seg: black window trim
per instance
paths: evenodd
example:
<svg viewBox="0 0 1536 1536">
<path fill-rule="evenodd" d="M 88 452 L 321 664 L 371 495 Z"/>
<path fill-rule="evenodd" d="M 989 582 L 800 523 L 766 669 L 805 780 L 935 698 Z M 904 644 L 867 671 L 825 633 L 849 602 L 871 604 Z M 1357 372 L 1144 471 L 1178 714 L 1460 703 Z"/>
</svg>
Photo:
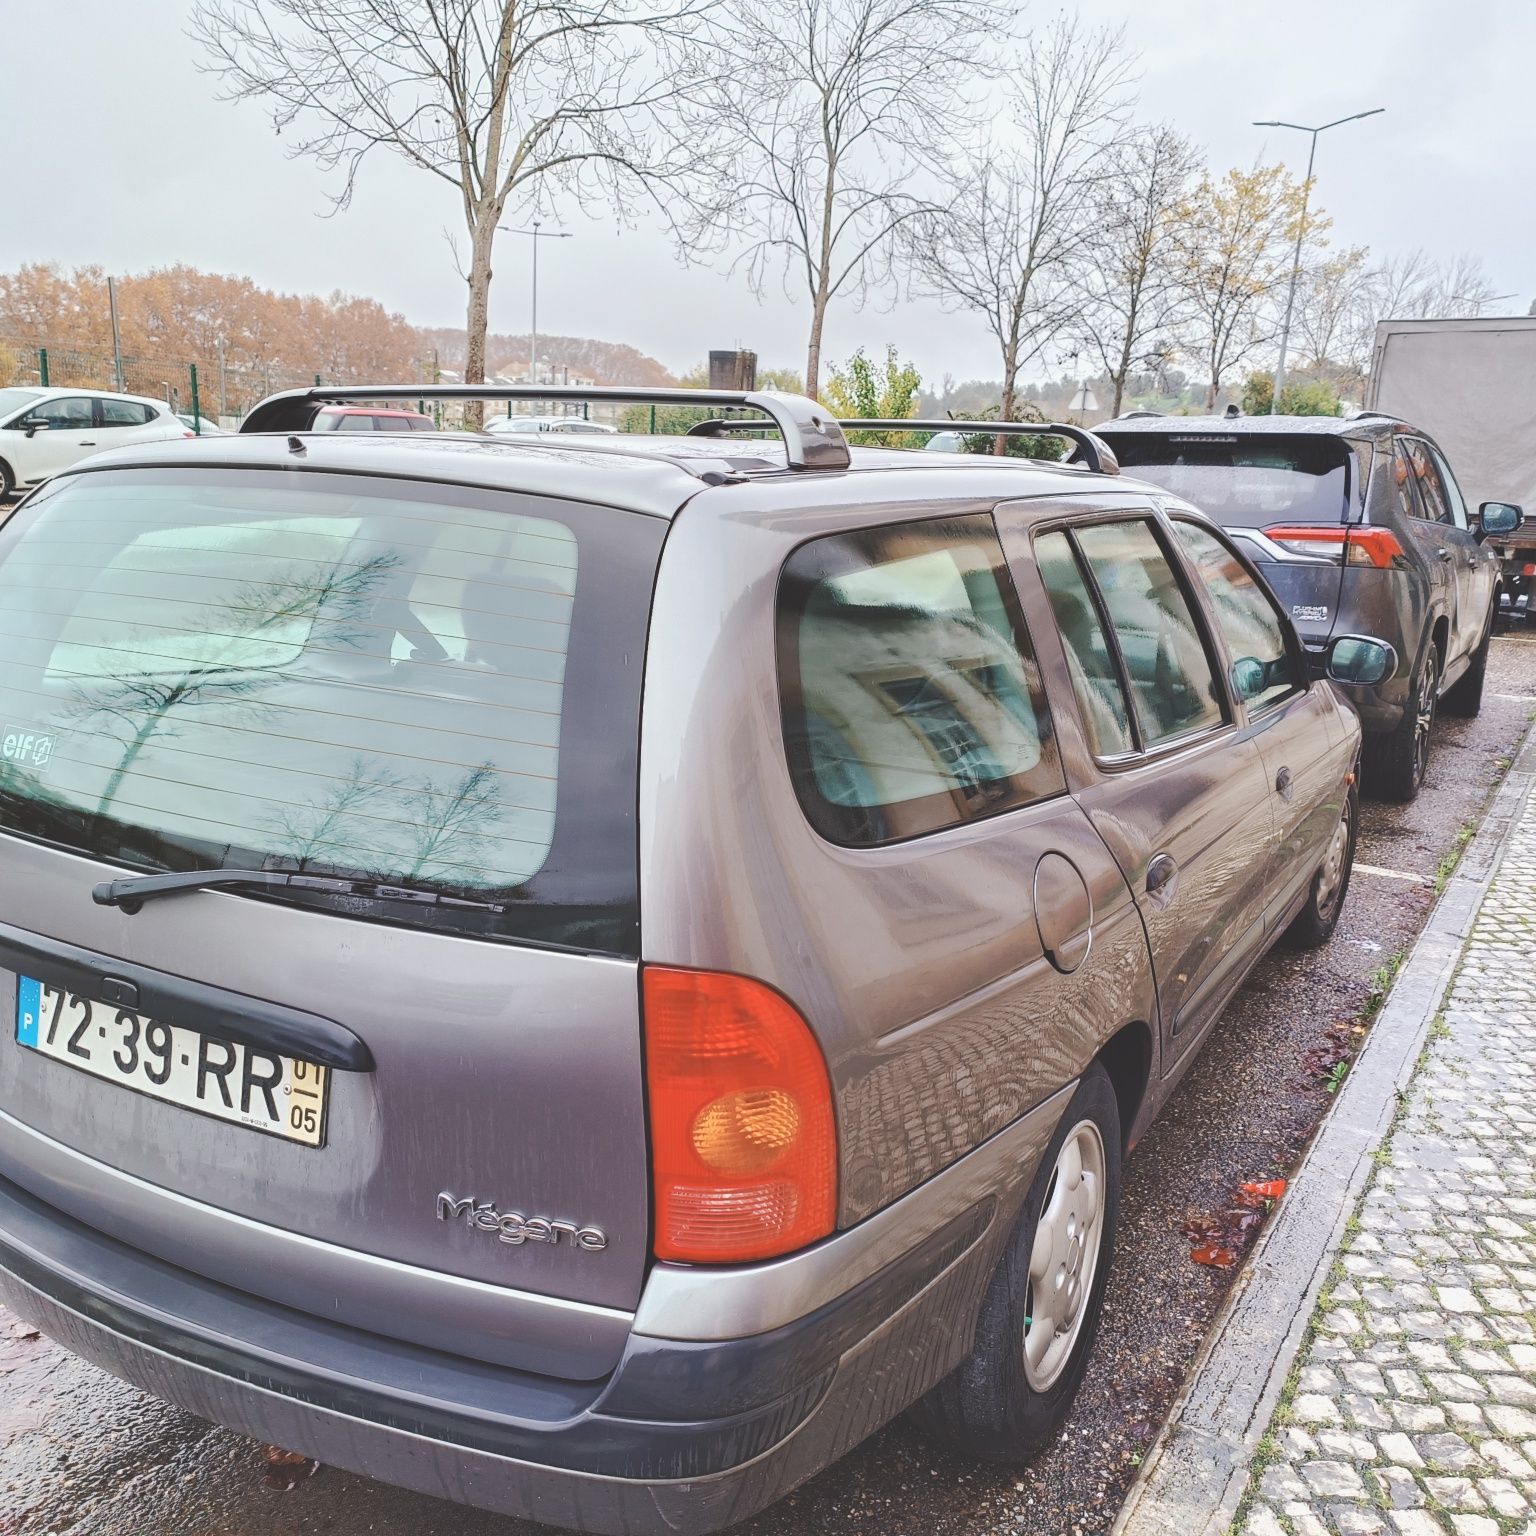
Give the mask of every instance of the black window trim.
<svg viewBox="0 0 1536 1536">
<path fill-rule="evenodd" d="M 1213 538 L 1235 557 L 1240 566 L 1250 575 L 1262 600 L 1267 603 L 1279 619 L 1287 651 L 1300 680 L 1289 690 L 1255 709 L 1250 706 L 1249 701 L 1239 696 L 1231 680 L 1230 663 L 1225 672 L 1227 694 L 1248 723 L 1264 719 L 1274 710 L 1307 692 L 1310 685 L 1307 660 L 1294 625 L 1251 562 L 1235 546 L 1224 530 L 1206 519 L 1184 513 L 1167 512 L 1170 525 L 1182 522 L 1199 529 Z M 1218 621 L 1209 624 L 1213 635 L 1219 638 L 1223 651 L 1229 650 Z M 1180 556 L 1187 561 L 1191 558 L 1180 548 Z"/>
<path fill-rule="evenodd" d="M 1107 771 L 1123 771 L 1165 758 L 1239 727 L 1237 709 L 1226 672 L 1214 647 L 1210 623 L 1180 552 L 1170 552 L 1168 536 L 1162 526 L 1167 515 L 1154 506 L 1109 509 L 1101 508 L 1039 524 L 1030 529 L 1030 554 L 1035 559 L 1035 539 L 1052 531 L 1065 533 L 1115 662 L 1116 671 L 1136 747 L 1133 752 L 1108 755 L 1091 754 L 1096 764 Z M 1120 521 L 1140 521 L 1152 524 L 1155 538 L 1190 609 L 1213 679 L 1217 682 L 1223 719 L 1215 725 L 1191 729 L 1147 747 L 1129 687 L 1129 672 L 1101 590 L 1073 530 Z M 1073 688 L 1074 704 L 1080 710 Z"/>
<path fill-rule="evenodd" d="M 807 828 L 821 841 L 855 855 L 871 854 L 923 840 L 966 832 L 977 825 L 1032 811 L 1070 796 L 1071 792 L 1044 675 L 995 514 L 996 507 L 972 508 L 947 512 L 925 508 L 920 515 L 873 523 L 858 523 L 821 532 L 800 541 L 784 554 L 778 565 L 773 605 L 775 687 L 778 699 L 779 759 L 791 781 L 790 787 Z M 999 590 L 1014 633 L 1011 637 L 1031 684 L 1031 703 L 1043 728 L 1041 738 L 1055 764 L 1058 787 L 976 815 L 880 840 L 850 841 L 830 835 L 810 816 L 795 784 L 795 764 L 785 720 L 786 704 L 792 693 L 786 671 L 787 653 L 780 637 L 783 580 L 789 564 L 804 548 L 827 541 L 938 522 L 951 522 L 974 517 L 986 518 L 999 553 Z M 793 682 L 793 695 L 798 696 L 798 681 Z"/>
</svg>

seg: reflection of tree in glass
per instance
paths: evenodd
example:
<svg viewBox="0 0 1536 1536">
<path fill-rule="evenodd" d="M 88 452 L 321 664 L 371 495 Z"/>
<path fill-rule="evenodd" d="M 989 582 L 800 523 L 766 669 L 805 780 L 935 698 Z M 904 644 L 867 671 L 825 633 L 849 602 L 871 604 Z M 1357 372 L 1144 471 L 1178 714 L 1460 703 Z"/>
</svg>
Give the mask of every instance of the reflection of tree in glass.
<svg viewBox="0 0 1536 1536">
<path fill-rule="evenodd" d="M 76 721 L 105 729 L 124 749 L 97 802 L 96 815 L 105 816 L 135 760 L 158 733 L 174 734 L 174 712 L 213 705 L 262 706 L 256 694 L 296 676 L 294 665 L 308 645 L 354 646 L 375 594 L 401 560 L 395 553 L 383 552 L 354 565 L 337 562 L 315 573 L 295 564 L 286 575 L 239 587 L 226 601 L 206 607 L 190 631 L 213 642 L 199 659 L 169 663 L 167 670 L 138 669 L 77 687 L 66 713 Z M 284 658 L 263 664 L 251 658 L 264 652 Z M 295 645 L 289 638 L 296 628 L 303 636 Z"/>
<path fill-rule="evenodd" d="M 492 763 L 484 762 L 467 770 L 453 787 L 441 786 L 427 776 L 406 787 L 410 808 L 409 850 L 402 861 L 402 879 L 427 878 L 475 883 L 482 879 L 482 844 L 503 814 L 497 773 Z"/>
<path fill-rule="evenodd" d="M 300 806 L 283 806 L 272 820 L 277 838 L 277 853 L 302 872 L 316 864 L 358 872 L 374 872 L 367 850 L 375 839 L 360 838 L 354 818 L 376 815 L 376 807 L 405 788 L 402 778 L 382 763 L 359 756 L 354 758 L 345 777 L 336 781 L 320 797 Z"/>
<path fill-rule="evenodd" d="M 316 865 L 382 880 L 431 880 L 465 885 L 483 883 L 482 845 L 503 815 L 498 771 L 489 761 L 464 770 L 458 781 L 446 785 L 427 774 L 409 779 L 375 759 L 355 757 L 345 778 L 302 806 L 283 808 L 274 819 L 278 856 L 304 870 Z"/>
</svg>

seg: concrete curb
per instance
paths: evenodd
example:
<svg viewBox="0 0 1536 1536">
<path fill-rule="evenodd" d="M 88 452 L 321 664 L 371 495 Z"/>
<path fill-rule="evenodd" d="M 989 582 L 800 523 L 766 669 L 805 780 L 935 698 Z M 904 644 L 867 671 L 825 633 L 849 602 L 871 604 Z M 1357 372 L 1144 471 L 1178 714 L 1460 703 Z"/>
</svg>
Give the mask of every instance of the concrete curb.
<svg viewBox="0 0 1536 1536">
<path fill-rule="evenodd" d="M 1516 760 L 1419 936 L 1314 1142 L 1221 1311 L 1183 1390 L 1112 1527 L 1111 1536 L 1225 1536 L 1236 1516 L 1255 1451 L 1270 1422 L 1320 1294 L 1371 1171 L 1373 1155 L 1388 1130 L 1427 1036 L 1456 970 L 1463 946 L 1536 776 L 1536 728 L 1528 728 Z"/>
</svg>

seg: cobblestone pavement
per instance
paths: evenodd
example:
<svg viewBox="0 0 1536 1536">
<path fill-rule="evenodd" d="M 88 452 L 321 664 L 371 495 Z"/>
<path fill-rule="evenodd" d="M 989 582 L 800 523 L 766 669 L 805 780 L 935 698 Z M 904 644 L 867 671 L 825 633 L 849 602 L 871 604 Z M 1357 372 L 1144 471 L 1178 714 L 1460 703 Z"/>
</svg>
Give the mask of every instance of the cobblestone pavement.
<svg viewBox="0 0 1536 1536">
<path fill-rule="evenodd" d="M 1467 943 L 1452 991 L 1430 1039 L 1313 1321 L 1312 1333 L 1255 1464 L 1241 1536 L 1536 1536 L 1536 858 L 1536 802 L 1529 800 Z"/>
</svg>

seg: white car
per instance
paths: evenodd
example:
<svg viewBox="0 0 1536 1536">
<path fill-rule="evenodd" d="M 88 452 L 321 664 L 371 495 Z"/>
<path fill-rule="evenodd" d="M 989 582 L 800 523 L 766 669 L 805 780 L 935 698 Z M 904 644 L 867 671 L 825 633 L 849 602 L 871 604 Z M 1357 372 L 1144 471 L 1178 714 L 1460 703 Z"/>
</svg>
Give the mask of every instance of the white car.
<svg viewBox="0 0 1536 1536">
<path fill-rule="evenodd" d="M 613 426 L 569 415 L 536 417 L 508 415 L 486 421 L 484 430 L 493 433 L 534 433 L 553 432 L 577 434 L 614 434 L 617 429 Z"/>
<path fill-rule="evenodd" d="M 13 387 L 0 389 L 0 501 L 54 476 L 96 451 L 120 445 L 194 436 L 162 400 L 82 389 Z"/>
</svg>

